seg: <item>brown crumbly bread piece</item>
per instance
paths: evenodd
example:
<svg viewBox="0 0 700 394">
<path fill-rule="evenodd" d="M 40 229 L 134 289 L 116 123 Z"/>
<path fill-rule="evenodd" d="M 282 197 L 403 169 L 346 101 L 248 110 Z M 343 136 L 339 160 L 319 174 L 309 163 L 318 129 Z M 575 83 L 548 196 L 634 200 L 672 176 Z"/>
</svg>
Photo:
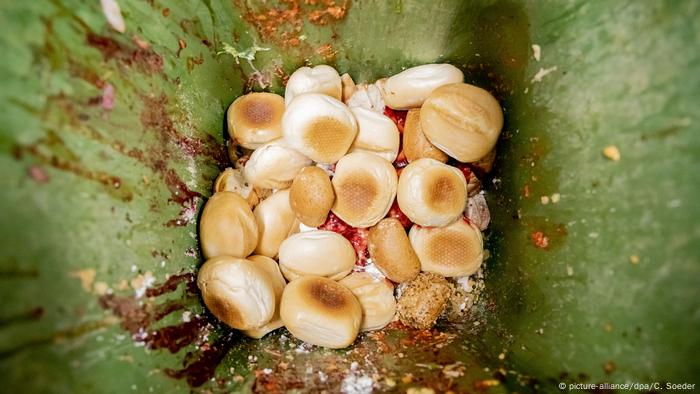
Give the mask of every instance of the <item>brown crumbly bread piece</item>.
<svg viewBox="0 0 700 394">
<path fill-rule="evenodd" d="M 406 283 L 397 305 L 398 317 L 403 324 L 410 327 L 421 329 L 427 329 L 431 328 L 444 309 L 447 301 L 451 295 L 453 290 L 448 281 L 443 277 L 437 274 L 422 272 L 414 279 Z"/>
</svg>

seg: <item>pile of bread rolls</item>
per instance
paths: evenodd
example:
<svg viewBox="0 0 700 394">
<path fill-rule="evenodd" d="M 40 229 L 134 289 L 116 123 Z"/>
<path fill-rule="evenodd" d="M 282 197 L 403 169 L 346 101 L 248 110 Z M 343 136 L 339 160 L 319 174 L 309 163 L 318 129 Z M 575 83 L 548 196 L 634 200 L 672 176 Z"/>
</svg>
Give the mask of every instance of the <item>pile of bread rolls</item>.
<svg viewBox="0 0 700 394">
<path fill-rule="evenodd" d="M 331 66 L 301 67 L 289 77 L 284 97 L 270 93 L 250 93 L 236 99 L 228 109 L 229 153 L 236 167 L 224 170 L 215 182 L 214 193 L 203 208 L 199 229 L 201 248 L 206 261 L 199 271 L 197 282 L 208 310 L 225 324 L 255 339 L 283 326 L 302 341 L 331 348 L 344 348 L 352 343 L 360 331 L 381 329 L 395 318 L 400 308 L 410 325 L 411 307 L 441 311 L 430 296 L 421 297 L 420 287 L 410 288 L 422 271 L 432 281 L 475 274 L 483 260 L 482 225 L 469 219 L 468 204 L 474 186 L 464 170 L 471 163 L 493 160 L 493 151 L 504 121 L 500 105 L 489 92 L 463 82 L 463 72 L 448 63 L 417 66 L 371 84 L 355 84 L 348 74 L 341 76 Z M 359 265 L 356 247 L 341 234 L 323 228 L 331 214 L 352 228 L 365 229 L 370 267 Z M 431 303 L 430 308 L 419 305 L 400 305 L 395 296 L 395 284 L 402 284 L 414 304 Z M 386 111 L 407 111 L 404 124 L 384 115 Z M 388 213 L 395 201 L 411 226 Z M 434 323 L 438 312 L 426 318 Z"/>
</svg>

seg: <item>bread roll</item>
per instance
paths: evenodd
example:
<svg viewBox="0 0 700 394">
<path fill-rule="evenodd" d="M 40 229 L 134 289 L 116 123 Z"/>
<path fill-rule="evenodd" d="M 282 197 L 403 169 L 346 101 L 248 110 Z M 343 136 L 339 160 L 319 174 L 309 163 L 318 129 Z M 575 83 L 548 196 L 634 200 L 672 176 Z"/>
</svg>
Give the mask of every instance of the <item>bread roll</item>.
<svg viewBox="0 0 700 394">
<path fill-rule="evenodd" d="M 327 65 L 319 65 L 313 68 L 307 67 L 302 67 L 298 69 L 289 76 L 285 90 L 285 102 L 287 107 L 296 96 L 306 93 L 317 93 L 324 94 L 339 100 L 341 99 L 342 91 L 341 78 L 338 73 L 334 68 Z"/>
<path fill-rule="evenodd" d="M 358 133 L 350 149 L 350 152 L 361 151 L 375 154 L 385 159 L 391 163 L 395 160 L 398 154 L 400 141 L 399 132 L 395 123 L 386 116 L 364 108 L 357 107 L 350 109 L 357 121 L 358 125 Z"/>
<path fill-rule="evenodd" d="M 204 257 L 208 259 L 218 256 L 225 255 L 243 258 L 249 255 L 254 249 L 258 240 L 258 231 L 255 218 L 246 200 L 236 193 L 224 191 L 216 193 L 208 200 L 203 209 L 200 221 L 199 229 L 200 241 Z"/>
<path fill-rule="evenodd" d="M 295 150 L 286 145 L 284 139 L 279 139 L 268 143 L 260 147 L 254 151 L 245 165 L 244 170 L 244 174 L 247 180 L 254 186 L 261 189 L 281 189 L 288 188 L 294 178 L 301 169 L 311 164 L 311 160 Z"/>
<path fill-rule="evenodd" d="M 399 220 L 395 218 L 384 218 L 374 226 L 370 228 L 368 238 L 368 247 L 370 255 L 376 266 L 387 278 L 394 282 L 401 283 L 412 279 L 420 272 L 421 266 L 420 262 L 411 244 L 403 226 Z"/>
<path fill-rule="evenodd" d="M 270 321 L 262 326 L 261 327 L 243 331 L 244 334 L 250 337 L 257 339 L 261 338 L 268 333 L 277 329 L 283 326 L 283 323 L 279 315 L 281 298 L 286 284 L 286 282 L 280 271 L 279 267 L 276 261 L 266 256 L 258 255 L 253 255 L 248 257 L 248 260 L 254 262 L 257 266 L 265 271 L 270 278 L 272 283 L 275 296 L 275 311 Z"/>
<path fill-rule="evenodd" d="M 423 158 L 413 162 L 404 168 L 398 182 L 397 201 L 400 208 L 412 222 L 425 226 L 445 226 L 461 217 L 467 202 L 467 186 L 465 178 L 462 172 L 456 168 L 428 158 Z"/>
<path fill-rule="evenodd" d="M 302 169 L 295 178 L 291 186 L 289 194 L 290 205 L 298 220 L 305 225 L 311 227 L 316 227 L 324 223 L 333 204 L 335 196 L 329 176 L 323 169 L 315 166 L 310 166 Z"/>
<path fill-rule="evenodd" d="M 256 219 L 258 230 L 258 242 L 254 252 L 258 254 L 270 257 L 275 257 L 278 253 L 280 245 L 291 233 L 298 229 L 298 222 L 295 228 L 296 219 L 289 203 L 289 189 L 277 191 L 258 205 L 253 212 Z"/>
<path fill-rule="evenodd" d="M 431 93 L 421 108 L 420 118 L 423 131 L 427 139 L 438 148 L 450 156 L 461 162 L 473 162 L 478 161 L 488 155 L 495 146 L 503 125 L 503 114 L 499 103 L 488 91 L 465 83 L 457 83 L 440 87 Z"/>
<path fill-rule="evenodd" d="M 288 284 L 283 293 L 280 310 L 281 317 L 284 324 L 294 337 L 315 345 L 338 349 L 347 347 L 354 341 L 359 331 L 362 319 L 362 309 L 359 302 L 349 289 L 338 283 L 327 278 L 315 276 L 305 276 Z"/>
<path fill-rule="evenodd" d="M 403 135 L 403 151 L 409 163 L 422 158 L 431 158 L 443 163 L 447 163 L 448 156 L 433 145 L 428 140 L 425 136 L 420 125 L 420 109 L 412 109 L 408 111 L 406 118 Z"/>
<path fill-rule="evenodd" d="M 248 149 L 255 149 L 268 142 L 281 137 L 282 131 L 281 123 L 285 108 L 285 103 L 283 97 L 272 93 L 248 93 L 236 99 L 230 106 L 227 112 L 227 118 L 229 133 L 238 144 Z"/>
<path fill-rule="evenodd" d="M 363 228 L 370 227 L 386 216 L 396 195 L 397 179 L 396 171 L 390 162 L 376 155 L 364 152 L 354 152 L 345 156 L 337 163 L 332 183 L 336 196 L 332 211 L 344 221 L 354 227 Z"/>
<path fill-rule="evenodd" d="M 253 262 L 245 259 L 227 256 L 219 256 L 206 261 L 198 272 L 197 283 L 207 308 L 221 321 L 233 328 L 241 330 L 248 330 L 261 327 L 270 321 L 275 311 L 275 295 L 273 282 L 268 273 Z"/>
<path fill-rule="evenodd" d="M 483 260 L 483 242 L 482 235 L 479 229 L 465 220 L 460 219 L 446 227 L 438 228 L 431 228 L 414 225 L 409 232 L 409 239 L 421 263 L 421 270 L 438 274 L 447 277 L 470 275 L 477 271 Z"/>
<path fill-rule="evenodd" d="M 214 193 L 225 191 L 234 192 L 238 194 L 246 200 L 251 208 L 255 207 L 259 201 L 257 194 L 254 190 L 253 185 L 246 181 L 242 171 L 239 169 L 227 168 L 223 171 L 222 171 L 216 179 L 214 185 Z"/>
<path fill-rule="evenodd" d="M 358 300 L 362 308 L 362 320 L 361 331 L 377 330 L 382 328 L 392 321 L 396 312 L 396 301 L 394 297 L 394 286 L 388 280 L 376 278 L 366 272 L 354 272 L 342 279 L 339 283 L 349 289 Z"/>
<path fill-rule="evenodd" d="M 347 106 L 336 99 L 329 96 L 317 93 L 306 93 L 296 97 L 288 106 L 283 119 L 283 134 L 285 139 L 291 147 L 297 150 L 313 160 L 322 163 L 333 163 L 338 161 L 349 149 L 357 133 L 357 122 Z"/>
<path fill-rule="evenodd" d="M 452 65 L 448 64 L 426 64 L 419 66 L 410 68 L 388 78 L 380 87 L 382 91 L 382 96 L 387 106 L 394 109 L 407 109 L 420 107 L 432 91 L 444 85 L 463 81 L 463 74 L 459 69 Z"/>
<path fill-rule="evenodd" d="M 339 234 L 332 231 L 312 230 L 295 234 L 283 241 L 279 251 L 279 265 L 284 276 L 291 281 L 303 276 L 313 275 L 327 277 L 334 280 L 343 279 L 353 268 L 357 257 L 355 250 L 350 242 Z"/>
</svg>

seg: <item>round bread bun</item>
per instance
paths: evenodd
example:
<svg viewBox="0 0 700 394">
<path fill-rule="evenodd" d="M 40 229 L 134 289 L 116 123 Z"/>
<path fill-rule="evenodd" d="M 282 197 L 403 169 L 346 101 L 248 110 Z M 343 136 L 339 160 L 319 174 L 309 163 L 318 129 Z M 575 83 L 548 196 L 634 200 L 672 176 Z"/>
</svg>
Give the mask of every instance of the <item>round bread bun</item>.
<svg viewBox="0 0 700 394">
<path fill-rule="evenodd" d="M 475 162 L 488 155 L 495 146 L 503 125 L 503 114 L 499 103 L 488 91 L 465 83 L 457 83 L 440 87 L 432 92 L 421 108 L 420 119 L 423 131 L 427 139 L 439 149 L 460 162 Z"/>
<path fill-rule="evenodd" d="M 261 202 L 253 211 L 256 221 L 258 229 L 258 243 L 253 253 L 270 257 L 277 256 L 281 242 L 285 239 L 299 227 L 294 214 L 289 203 L 289 189 L 275 191 L 270 197 Z"/>
<path fill-rule="evenodd" d="M 452 65 L 448 64 L 426 64 L 404 70 L 400 73 L 387 78 L 380 86 L 382 92 L 382 96 L 387 106 L 394 109 L 407 109 L 420 107 L 432 91 L 444 85 L 455 83 L 463 81 L 463 74 L 459 69 Z"/>
<path fill-rule="evenodd" d="M 291 182 L 300 170 L 313 162 L 302 154 L 286 145 L 284 139 L 279 139 L 268 143 L 258 148 L 254 151 L 245 165 L 244 170 L 244 174 L 247 180 L 254 186 L 261 189 L 284 189 L 289 187 Z"/>
<path fill-rule="evenodd" d="M 389 281 L 382 278 L 376 278 L 366 272 L 354 272 L 338 282 L 342 285 L 348 288 L 358 300 L 362 308 L 362 320 L 361 331 L 377 330 L 382 328 L 392 321 L 396 312 L 396 300 L 394 297 L 394 286 Z"/>
<path fill-rule="evenodd" d="M 354 341 L 360 329 L 362 318 L 362 309 L 359 302 L 349 289 L 338 283 L 327 278 L 316 276 L 305 276 L 288 284 L 283 294 L 280 309 L 281 320 L 294 337 L 315 345 L 338 349 L 347 347 Z"/>
<path fill-rule="evenodd" d="M 349 149 L 357 134 L 357 122 L 347 106 L 335 98 L 319 93 L 305 93 L 296 97 L 288 106 L 283 118 L 283 136 L 290 146 L 318 163 L 333 163 L 339 160 Z"/>
<path fill-rule="evenodd" d="M 258 240 L 258 230 L 255 218 L 246 200 L 236 193 L 224 191 L 214 194 L 206 203 L 203 209 L 199 226 L 199 232 L 202 249 L 205 259 L 225 255 L 243 258 L 249 255 L 254 249 Z"/>
<path fill-rule="evenodd" d="M 259 199 L 252 185 L 246 180 L 241 169 L 226 168 L 224 171 L 222 171 L 216 179 L 214 185 L 214 193 L 225 191 L 234 192 L 238 194 L 246 200 L 251 208 L 255 207 L 258 203 Z"/>
<path fill-rule="evenodd" d="M 358 125 L 358 133 L 350 149 L 350 152 L 362 151 L 375 154 L 385 159 L 391 163 L 395 160 L 398 154 L 400 142 L 400 137 L 398 129 L 395 123 L 388 117 L 366 108 L 356 107 L 350 109 L 357 121 Z"/>
<path fill-rule="evenodd" d="M 449 157 L 443 152 L 430 143 L 423 133 L 420 123 L 420 109 L 412 109 L 408 111 L 406 118 L 403 135 L 403 151 L 409 163 L 422 158 L 431 158 L 443 163 L 447 162 Z"/>
<path fill-rule="evenodd" d="M 283 241 L 279 251 L 279 264 L 284 277 L 291 281 L 303 276 L 313 275 L 326 277 L 335 280 L 343 279 L 353 268 L 357 257 L 352 244 L 340 234 L 330 231 L 312 230 L 295 234 Z"/>
<path fill-rule="evenodd" d="M 473 274 L 477 271 L 483 260 L 483 238 L 479 229 L 465 220 L 460 219 L 446 227 L 438 228 L 423 227 L 414 225 L 409 232 L 409 239 L 421 263 L 421 271 L 430 272 L 447 277 L 453 277 Z"/>
<path fill-rule="evenodd" d="M 411 221 L 422 226 L 445 226 L 461 217 L 467 201 L 467 186 L 465 177 L 459 169 L 439 162 L 433 159 L 423 158 L 413 162 L 404 168 L 398 181 L 397 200 L 399 207 Z"/>
<path fill-rule="evenodd" d="M 244 334 L 255 339 L 259 339 L 268 333 L 273 331 L 283 326 L 283 323 L 279 315 L 281 298 L 286 285 L 286 281 L 281 273 L 278 265 L 276 261 L 269 257 L 261 255 L 253 255 L 246 258 L 254 263 L 260 268 L 264 270 L 270 278 L 272 283 L 275 295 L 275 311 L 270 321 L 262 326 L 261 327 L 243 331 Z"/>
<path fill-rule="evenodd" d="M 310 166 L 302 169 L 297 175 L 292 183 L 289 192 L 289 201 L 291 208 L 299 221 L 305 225 L 311 227 L 317 227 L 324 223 L 333 204 L 335 196 L 329 176 L 323 169 L 315 166 Z"/>
<path fill-rule="evenodd" d="M 397 185 L 397 176 L 396 171 L 390 162 L 376 155 L 364 152 L 354 152 L 345 156 L 337 163 L 332 183 L 336 197 L 332 212 L 353 227 L 364 228 L 372 226 L 387 215 L 396 195 Z"/>
<path fill-rule="evenodd" d="M 341 99 L 342 89 L 341 77 L 333 67 L 326 65 L 319 65 L 312 68 L 308 67 L 302 67 L 293 72 L 289 77 L 285 89 L 285 102 L 287 106 L 297 96 L 306 93 L 317 93 L 324 94 L 339 100 Z"/>
<path fill-rule="evenodd" d="M 275 309 L 275 295 L 273 281 L 265 270 L 249 260 L 227 256 L 221 256 L 207 260 L 198 272 L 197 283 L 207 308 L 221 321 L 233 328 L 241 330 L 248 330 L 258 328 L 269 322 L 273 316 Z"/>
<path fill-rule="evenodd" d="M 281 121 L 286 107 L 283 97 L 272 93 L 256 92 L 244 95 L 236 99 L 230 106 L 227 112 L 227 118 L 229 133 L 238 144 L 247 149 L 255 149 L 268 142 L 281 137 L 282 131 Z"/>
<path fill-rule="evenodd" d="M 395 218 L 384 218 L 374 226 L 370 228 L 368 236 L 368 247 L 370 256 L 381 273 L 393 282 L 400 283 L 408 281 L 414 278 L 420 272 L 421 266 L 420 261 L 411 244 L 403 226 L 399 220 Z"/>
</svg>

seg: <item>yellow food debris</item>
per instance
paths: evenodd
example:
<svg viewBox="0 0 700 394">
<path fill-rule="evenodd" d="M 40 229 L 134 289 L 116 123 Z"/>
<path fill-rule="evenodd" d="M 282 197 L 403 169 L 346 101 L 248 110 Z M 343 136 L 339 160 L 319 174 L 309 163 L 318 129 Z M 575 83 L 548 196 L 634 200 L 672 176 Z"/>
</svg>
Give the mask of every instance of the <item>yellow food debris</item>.
<svg viewBox="0 0 700 394">
<path fill-rule="evenodd" d="M 544 205 L 545 205 L 549 204 L 550 200 L 548 196 L 541 196 L 541 204 Z"/>
<path fill-rule="evenodd" d="M 413 387 L 408 389 L 406 393 L 409 394 L 434 394 L 435 392 L 433 389 L 424 387 L 418 388 Z"/>
<path fill-rule="evenodd" d="M 84 269 L 82 270 L 74 271 L 69 274 L 72 277 L 78 278 L 84 291 L 88 292 L 92 292 L 92 285 L 94 281 L 96 274 L 95 269 Z"/>
<path fill-rule="evenodd" d="M 505 355 L 504 353 L 500 353 L 498 357 L 499 360 L 503 360 L 505 359 Z"/>
<path fill-rule="evenodd" d="M 629 258 L 630 262 L 635 265 L 639 263 L 640 259 L 639 256 L 635 255 L 631 255 Z"/>
<path fill-rule="evenodd" d="M 605 147 L 603 151 L 603 155 L 610 160 L 615 161 L 619 161 L 621 156 L 620 153 L 619 149 L 615 146 L 614 145 L 610 145 L 610 146 Z"/>
<path fill-rule="evenodd" d="M 551 195 L 551 202 L 555 204 L 559 202 L 561 197 L 559 193 L 555 193 Z"/>
<path fill-rule="evenodd" d="M 390 378 L 386 378 L 384 383 L 385 383 L 386 386 L 391 388 L 396 386 L 396 381 Z"/>
</svg>

